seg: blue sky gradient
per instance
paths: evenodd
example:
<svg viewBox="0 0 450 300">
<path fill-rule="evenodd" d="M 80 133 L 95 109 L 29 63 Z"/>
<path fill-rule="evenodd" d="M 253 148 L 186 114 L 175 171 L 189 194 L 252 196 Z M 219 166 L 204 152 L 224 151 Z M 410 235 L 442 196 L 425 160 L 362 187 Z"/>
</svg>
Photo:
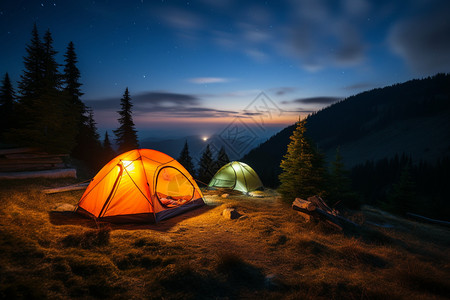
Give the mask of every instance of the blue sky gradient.
<svg viewBox="0 0 450 300">
<path fill-rule="evenodd" d="M 74 42 L 79 61 L 84 102 L 93 108 L 98 127 L 102 130 L 116 128 L 120 98 L 128 86 L 135 106 L 135 123 L 139 131 L 169 136 L 195 134 L 209 130 L 211 134 L 236 117 L 245 117 L 243 109 L 263 91 L 284 113 L 268 120 L 265 125 L 281 128 L 296 121 L 299 115 L 315 111 L 338 100 L 365 90 L 450 71 L 450 2 L 441 0 L 376 1 L 358 0 L 323 1 L 319 0 L 249 1 L 226 0 L 168 1 L 131 0 L 127 1 L 1 1 L 0 6 L 0 72 L 9 74 L 16 87 L 22 71 L 26 45 L 30 42 L 32 26 L 36 22 L 41 35 L 48 29 L 52 32 L 59 62 L 63 64 L 63 55 L 70 40 Z"/>
</svg>

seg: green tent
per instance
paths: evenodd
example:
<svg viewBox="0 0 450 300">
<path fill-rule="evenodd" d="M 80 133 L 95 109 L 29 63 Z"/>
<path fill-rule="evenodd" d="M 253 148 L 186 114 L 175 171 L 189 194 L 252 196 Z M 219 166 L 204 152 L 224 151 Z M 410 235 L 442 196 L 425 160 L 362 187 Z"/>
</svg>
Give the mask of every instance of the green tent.
<svg viewBox="0 0 450 300">
<path fill-rule="evenodd" d="M 210 182 L 208 186 L 218 188 L 227 188 L 237 190 L 245 193 L 259 189 L 263 187 L 262 183 L 260 179 L 256 173 L 251 167 L 244 163 L 236 161 L 233 161 L 223 166 L 213 177 Z"/>
</svg>

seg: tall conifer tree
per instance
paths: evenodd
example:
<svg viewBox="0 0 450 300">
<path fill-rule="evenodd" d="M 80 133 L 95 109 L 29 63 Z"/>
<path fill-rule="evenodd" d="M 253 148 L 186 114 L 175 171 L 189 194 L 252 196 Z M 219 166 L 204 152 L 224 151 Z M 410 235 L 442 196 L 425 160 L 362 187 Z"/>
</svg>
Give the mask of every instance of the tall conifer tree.
<svg viewBox="0 0 450 300">
<path fill-rule="evenodd" d="M 205 184 L 208 184 L 214 174 L 213 172 L 214 168 L 214 162 L 212 157 L 212 153 L 210 149 L 210 145 L 208 144 L 205 150 L 202 154 L 199 164 L 198 176 L 199 180 L 200 181 Z"/>
<path fill-rule="evenodd" d="M 114 134 L 116 135 L 116 141 L 119 148 L 118 150 L 120 154 L 121 153 L 131 150 L 139 148 L 137 133 L 135 129 L 135 125 L 133 121 L 132 114 L 132 106 L 130 95 L 127 87 L 121 100 L 121 111 L 118 111 L 120 117 L 118 121 L 120 125 L 118 129 L 114 130 Z"/>
<path fill-rule="evenodd" d="M 178 159 L 178 162 L 183 165 L 188 172 L 194 177 L 195 177 L 195 170 L 194 166 L 192 162 L 192 157 L 190 156 L 188 144 L 186 140 L 183 148 Z"/>
<path fill-rule="evenodd" d="M 68 98 L 69 104 L 73 109 L 73 113 L 72 117 L 74 121 L 77 132 L 75 139 L 75 146 L 72 151 L 72 155 L 76 158 L 86 161 L 85 154 L 89 152 L 89 148 L 84 150 L 92 141 L 96 139 L 95 132 L 90 128 L 92 124 L 90 124 L 90 113 L 81 99 L 84 93 L 81 90 L 81 85 L 80 80 L 81 74 L 77 66 L 77 55 L 76 55 L 74 43 L 72 41 L 68 44 L 64 58 L 63 87 L 64 85 L 63 91 Z M 91 136 L 87 136 L 90 132 Z"/>
<path fill-rule="evenodd" d="M 6 131 L 15 126 L 14 117 L 15 93 L 8 74 L 7 72 L 2 82 L 2 85 L 0 89 L 0 141 L 4 141 L 3 134 Z"/>
<path fill-rule="evenodd" d="M 109 139 L 109 136 L 107 131 L 106 130 L 103 142 L 103 153 L 102 158 L 103 156 L 103 160 L 106 164 L 108 162 L 116 156 L 116 154 L 112 147 L 112 145 Z"/>
<path fill-rule="evenodd" d="M 343 158 L 338 147 L 336 150 L 335 160 L 331 164 L 330 174 L 329 179 L 329 184 L 327 192 L 327 198 L 329 202 L 335 204 L 339 203 L 343 205 L 348 207 L 357 209 L 359 207 L 359 203 L 356 194 L 352 190 L 351 185 L 351 181 L 348 176 L 348 172 L 345 168 L 345 166 L 343 162 Z"/>
<path fill-rule="evenodd" d="M 316 148 L 312 146 L 312 142 L 306 137 L 306 119 L 299 121 L 291 137 L 291 141 L 288 146 L 286 154 L 280 165 L 283 170 L 279 177 L 281 183 L 279 190 L 284 200 L 291 202 L 297 197 L 305 198 L 315 195 L 320 195 L 324 193 L 325 175 L 324 161 L 323 157 Z"/>
<path fill-rule="evenodd" d="M 75 50 L 74 44 L 71 40 L 68 45 L 66 50 L 64 62 L 65 62 L 64 68 L 63 79 L 64 91 L 68 97 L 69 103 L 73 108 L 74 110 L 73 114 L 77 123 L 77 128 L 79 132 L 81 126 L 87 122 L 86 109 L 85 104 L 81 100 L 81 96 L 85 93 L 82 93 L 81 89 L 80 76 L 81 78 L 80 72 L 77 66 L 77 56 Z M 80 137 L 78 134 L 77 138 L 77 142 L 80 142 Z"/>
<path fill-rule="evenodd" d="M 80 99 L 83 94 L 81 90 L 82 85 L 79 80 L 81 76 L 80 72 L 77 66 L 77 56 L 75 50 L 74 44 L 71 40 L 68 45 L 66 50 L 64 62 L 65 62 L 64 69 L 63 79 L 64 87 L 64 91 L 69 94 L 73 103 L 78 107 L 78 108 L 82 115 L 86 112 L 86 108 L 84 104 Z"/>
<path fill-rule="evenodd" d="M 222 167 L 226 164 L 230 162 L 230 160 L 228 156 L 224 147 L 225 146 L 222 146 L 219 151 L 217 155 L 216 159 L 214 163 L 214 168 L 213 172 L 214 174 Z"/>
<path fill-rule="evenodd" d="M 100 136 L 98 133 L 92 109 L 86 107 L 87 111 L 87 121 L 86 126 L 83 126 L 81 132 L 85 137 L 82 145 L 77 145 L 78 158 L 85 162 L 89 168 L 95 171 L 99 169 L 103 164 L 104 162 L 101 158 L 102 151 L 103 149 L 100 140 Z"/>
<path fill-rule="evenodd" d="M 42 42 L 39 37 L 36 24 L 35 23 L 32 33 L 32 39 L 30 44 L 26 49 L 28 54 L 24 59 L 25 70 L 19 83 L 20 98 L 17 107 L 17 111 L 18 127 L 10 130 L 7 135 L 11 141 L 19 145 L 38 147 L 46 152 L 69 153 L 74 145 L 74 138 L 76 131 L 74 127 L 73 117 L 73 109 L 69 104 L 66 95 L 61 92 L 61 76 L 58 70 L 59 66 L 55 59 L 56 52 L 53 47 L 53 39 L 49 30 L 45 34 Z"/>
<path fill-rule="evenodd" d="M 32 36 L 30 44 L 26 46 L 26 50 L 27 56 L 24 57 L 24 70 L 18 85 L 19 89 L 20 97 L 20 103 L 24 105 L 28 105 L 35 99 L 41 95 L 41 90 L 43 86 L 43 45 L 40 39 L 36 23 L 34 24 L 32 32 Z"/>
</svg>

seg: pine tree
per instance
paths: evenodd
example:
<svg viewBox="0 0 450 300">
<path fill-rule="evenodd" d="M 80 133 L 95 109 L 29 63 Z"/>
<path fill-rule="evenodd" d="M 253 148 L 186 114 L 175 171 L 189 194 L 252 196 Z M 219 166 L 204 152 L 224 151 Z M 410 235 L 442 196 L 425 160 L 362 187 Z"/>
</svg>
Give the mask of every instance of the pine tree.
<svg viewBox="0 0 450 300">
<path fill-rule="evenodd" d="M 94 171 L 102 167 L 105 162 L 100 158 L 102 154 L 103 150 L 100 140 L 100 136 L 98 133 L 92 109 L 86 107 L 87 111 L 87 122 L 82 126 L 80 134 L 84 135 L 83 145 L 76 145 L 74 152 L 77 153 L 76 158 L 81 160 L 86 163 L 87 166 Z"/>
<path fill-rule="evenodd" d="M 210 149 L 210 145 L 208 144 L 205 150 L 202 154 L 201 158 L 199 162 L 199 166 L 198 175 L 199 181 L 205 184 L 208 184 L 214 174 L 213 171 L 214 167 L 214 163 L 212 157 L 212 153 Z"/>
<path fill-rule="evenodd" d="M 24 64 L 25 68 L 19 82 L 19 92 L 21 96 L 20 98 L 21 102 L 25 105 L 29 105 L 29 102 L 37 98 L 41 95 L 41 90 L 43 86 L 43 45 L 40 39 L 36 23 L 35 22 L 32 32 L 32 36 L 31 43 L 26 48 L 27 55 L 24 59 Z"/>
<path fill-rule="evenodd" d="M 24 70 L 18 85 L 18 91 L 19 95 L 16 107 L 16 122 L 15 126 L 5 133 L 5 138 L 10 142 L 22 146 L 32 146 L 34 141 L 33 136 L 38 136 L 40 132 L 34 127 L 38 120 L 38 108 L 37 103 L 42 95 L 44 71 L 43 61 L 44 51 L 44 47 L 39 36 L 37 25 L 34 23 L 30 44 L 26 46 L 26 51 L 27 55 L 24 58 Z"/>
<path fill-rule="evenodd" d="M 69 153 L 74 145 L 74 137 L 76 133 L 72 116 L 73 110 L 69 104 L 67 96 L 61 92 L 61 76 L 58 70 L 59 66 L 55 59 L 57 52 L 53 47 L 53 40 L 49 30 L 45 33 L 43 42 L 40 40 L 36 24 L 33 29 L 31 44 L 26 48 L 28 56 L 24 58 L 25 69 L 23 74 L 19 83 L 19 88 L 20 96 L 17 107 L 17 118 L 18 122 L 17 127 L 12 129 L 7 133 L 7 137 L 13 142 L 20 145 L 37 147 L 47 152 L 60 153 Z"/>
<path fill-rule="evenodd" d="M 217 155 L 216 159 L 214 163 L 214 174 L 222 167 L 226 164 L 230 162 L 230 160 L 226 152 L 224 147 L 222 146 L 219 151 Z"/>
<path fill-rule="evenodd" d="M 190 155 L 187 140 L 186 140 L 183 148 L 178 159 L 178 162 L 185 167 L 186 170 L 194 177 L 195 177 L 195 170 L 194 166 L 192 162 L 192 158 Z"/>
<path fill-rule="evenodd" d="M 282 172 L 279 176 L 281 184 L 278 190 L 281 194 L 284 200 L 289 202 L 293 201 L 296 197 L 307 198 L 314 195 L 320 195 L 324 193 L 325 172 L 323 156 L 312 145 L 311 141 L 305 136 L 306 130 L 306 119 L 298 122 L 295 130 L 290 138 L 291 140 L 288 146 L 287 152 L 281 163 Z"/>
<path fill-rule="evenodd" d="M 82 84 L 79 82 L 80 78 L 80 72 L 77 66 L 77 57 L 74 45 L 72 41 L 68 44 L 65 56 L 65 61 L 63 77 L 64 91 L 68 96 L 70 105 L 73 107 L 74 111 L 73 113 L 76 119 L 78 129 L 80 129 L 81 125 L 87 121 L 87 117 L 85 116 L 86 110 L 85 104 L 81 101 L 81 97 L 84 93 L 81 92 L 81 88 Z M 80 138 L 78 134 L 77 140 L 78 142 Z"/>
<path fill-rule="evenodd" d="M 64 54 L 65 59 L 64 72 L 63 77 L 64 89 L 72 98 L 72 102 L 79 107 L 82 114 L 87 110 L 84 104 L 80 99 L 83 94 L 81 91 L 81 87 L 82 85 L 79 81 L 81 75 L 79 70 L 76 64 L 78 63 L 77 56 L 75 50 L 74 44 L 71 40 L 68 45 L 65 55 Z"/>
<path fill-rule="evenodd" d="M 403 213 L 411 211 L 415 211 L 417 204 L 416 185 L 411 175 L 410 168 L 411 170 L 411 165 L 409 164 L 404 167 L 397 182 L 393 185 L 389 193 L 387 199 L 387 203 L 383 206 L 387 209 L 395 213 Z"/>
<path fill-rule="evenodd" d="M 75 50 L 74 44 L 71 40 L 68 45 L 64 57 L 64 72 L 62 76 L 63 80 L 63 91 L 68 98 L 69 104 L 73 109 L 73 113 L 72 117 L 74 121 L 77 133 L 75 139 L 75 146 L 72 151 L 72 156 L 84 160 L 84 154 L 90 150 L 88 149 L 83 149 L 89 145 L 91 140 L 96 138 L 89 135 L 87 137 L 86 132 L 90 132 L 89 128 L 90 124 L 88 108 L 84 104 L 81 99 L 84 93 L 82 93 L 80 79 L 81 75 L 77 65 L 78 60 Z"/>
<path fill-rule="evenodd" d="M 43 89 L 59 90 L 61 87 L 62 77 L 58 70 L 59 66 L 55 59 L 58 52 L 53 48 L 53 39 L 50 31 L 47 30 L 44 35 L 43 40 L 43 54 L 42 58 L 43 68 Z"/>
<path fill-rule="evenodd" d="M 0 89 L 0 140 L 3 141 L 3 133 L 11 128 L 15 126 L 14 117 L 15 93 L 9 77 L 8 73 L 6 73 Z"/>
<path fill-rule="evenodd" d="M 331 170 L 329 180 L 329 185 L 327 193 L 328 194 L 327 198 L 329 202 L 335 204 L 339 203 L 347 207 L 357 209 L 360 203 L 359 203 L 355 193 L 352 190 L 351 185 L 351 181 L 348 176 L 348 173 L 343 162 L 343 158 L 338 147 L 336 150 L 336 155 L 334 160 L 331 165 Z"/>
<path fill-rule="evenodd" d="M 106 164 L 108 162 L 116 156 L 116 154 L 112 147 L 111 142 L 110 142 L 108 133 L 106 130 L 103 143 L 103 153 L 102 158 L 103 156 L 103 160 Z"/>
<path fill-rule="evenodd" d="M 120 125 L 118 129 L 114 130 L 114 134 L 116 135 L 116 141 L 119 148 L 118 150 L 120 154 L 121 153 L 131 150 L 139 148 L 137 133 L 135 129 L 135 125 L 132 118 L 132 105 L 131 100 L 128 89 L 127 87 L 121 101 L 121 106 L 122 110 L 118 112 L 120 116 L 118 120 Z"/>
</svg>

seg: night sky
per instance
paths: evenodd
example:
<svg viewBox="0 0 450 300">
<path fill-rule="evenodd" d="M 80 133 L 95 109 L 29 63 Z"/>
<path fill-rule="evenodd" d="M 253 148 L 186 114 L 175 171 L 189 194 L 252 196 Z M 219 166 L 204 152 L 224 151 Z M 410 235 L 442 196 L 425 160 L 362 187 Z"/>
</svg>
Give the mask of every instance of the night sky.
<svg viewBox="0 0 450 300">
<path fill-rule="evenodd" d="M 193 134 L 210 135 L 238 117 L 244 120 L 260 114 L 251 104 L 263 100 L 272 110 L 270 117 L 266 114 L 264 126 L 280 129 L 295 122 L 299 115 L 315 111 L 338 100 L 366 90 L 433 75 L 438 72 L 450 72 L 450 0 L 377 1 L 355 0 L 333 1 L 310 0 L 306 1 L 239 1 L 235 0 L 161 1 L 136 0 L 122 1 L 19 1 L 9 0 L 0 2 L 0 70 L 2 78 L 7 71 L 16 87 L 22 73 L 26 45 L 30 42 L 32 26 L 36 22 L 41 37 L 48 28 L 52 32 L 58 61 L 63 64 L 63 55 L 70 40 L 74 42 L 79 62 L 84 102 L 93 109 L 100 131 L 117 128 L 117 122 L 120 99 L 128 86 L 134 105 L 134 120 L 142 138 L 146 135 L 172 137 Z"/>
</svg>

